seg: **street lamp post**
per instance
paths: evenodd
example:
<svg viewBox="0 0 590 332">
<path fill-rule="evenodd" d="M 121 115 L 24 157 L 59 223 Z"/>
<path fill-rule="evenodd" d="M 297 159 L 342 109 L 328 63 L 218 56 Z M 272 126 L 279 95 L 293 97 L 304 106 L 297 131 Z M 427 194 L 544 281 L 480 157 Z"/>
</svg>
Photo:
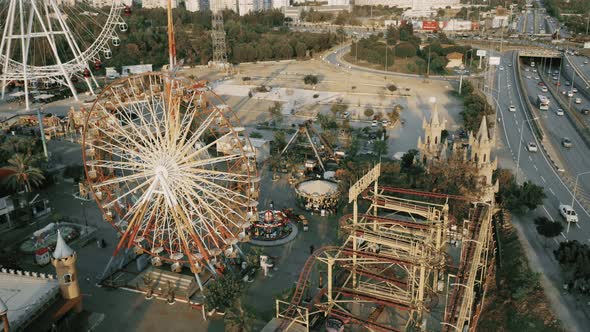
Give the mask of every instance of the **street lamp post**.
<svg viewBox="0 0 590 332">
<path fill-rule="evenodd" d="M 519 144 L 517 156 L 516 175 L 516 182 L 518 185 L 519 171 L 519 167 L 520 159 L 522 144 L 523 137 L 524 127 L 525 124 L 531 121 L 534 121 L 538 119 L 538 117 L 536 117 L 531 119 L 525 120 L 524 119 L 521 126 L 520 135 Z"/>
<path fill-rule="evenodd" d="M 84 202 L 81 202 L 81 205 L 82 209 L 85 222 L 85 232 L 87 232 L 88 228 L 88 222 L 86 213 L 85 208 Z"/>
<path fill-rule="evenodd" d="M 579 178 L 581 175 L 590 174 L 590 171 L 585 171 L 587 172 L 584 172 L 577 174 L 573 191 L 572 196 L 572 201 L 571 205 L 573 209 L 575 203 L 575 199 L 577 188 Z"/>
</svg>

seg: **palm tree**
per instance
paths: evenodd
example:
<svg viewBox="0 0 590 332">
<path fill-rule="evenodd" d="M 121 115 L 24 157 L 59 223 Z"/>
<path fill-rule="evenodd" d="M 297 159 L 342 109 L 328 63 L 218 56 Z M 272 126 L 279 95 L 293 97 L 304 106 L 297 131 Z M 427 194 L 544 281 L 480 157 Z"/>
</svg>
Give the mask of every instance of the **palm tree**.
<svg viewBox="0 0 590 332">
<path fill-rule="evenodd" d="M 245 332 L 249 332 L 254 331 L 254 325 L 256 318 L 254 314 L 247 308 L 243 307 L 240 299 L 237 299 L 233 307 L 227 312 L 224 320 L 225 324 L 225 331 Z"/>
<path fill-rule="evenodd" d="M 28 193 L 32 191 L 32 186 L 39 186 L 45 178 L 41 170 L 41 169 L 32 166 L 32 162 L 31 157 L 18 153 L 8 160 L 9 166 L 4 167 L 4 169 L 12 173 L 6 179 L 7 184 L 18 191 L 23 190 Z"/>
</svg>

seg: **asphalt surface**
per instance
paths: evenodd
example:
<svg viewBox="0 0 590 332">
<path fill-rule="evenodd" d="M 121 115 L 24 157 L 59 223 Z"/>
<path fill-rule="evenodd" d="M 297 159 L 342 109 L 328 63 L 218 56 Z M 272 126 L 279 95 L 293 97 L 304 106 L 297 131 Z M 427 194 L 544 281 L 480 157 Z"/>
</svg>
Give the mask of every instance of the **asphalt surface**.
<svg viewBox="0 0 590 332">
<path fill-rule="evenodd" d="M 562 220 L 558 212 L 559 203 L 571 203 L 572 197 L 572 192 L 564 182 L 546 154 L 541 148 L 538 152 L 529 152 L 526 148 L 527 142 L 535 142 L 540 148 L 540 143 L 534 135 L 530 121 L 523 124 L 523 121 L 531 120 L 525 110 L 525 94 L 537 96 L 540 92 L 535 79 L 524 79 L 526 91 L 521 91 L 518 84 L 514 52 L 510 52 L 502 57 L 502 62 L 506 69 L 499 72 L 499 83 L 500 89 L 499 98 L 497 98 L 497 90 L 493 93 L 500 110 L 500 135 L 505 145 L 505 151 L 510 153 L 510 158 L 515 162 L 517 161 L 521 128 L 523 128 L 522 141 L 520 148 L 520 180 L 526 179 L 544 187 L 547 197 L 540 209 L 552 220 Z M 574 135 L 575 131 L 565 116 L 558 116 L 554 113 L 554 102 L 549 112 L 543 112 L 541 118 L 536 120 L 544 122 L 547 136 L 558 152 L 562 154 L 567 164 L 574 172 L 578 170 L 590 170 L 589 149 Z M 566 236 L 571 240 L 575 239 L 585 242 L 590 240 L 590 215 L 576 203 L 576 209 L 579 214 L 580 222 L 576 224 L 571 224 L 570 232 L 562 235 L 558 240 L 565 240 Z M 561 149 L 559 146 L 563 133 L 569 134 L 574 142 L 574 148 L 569 150 Z M 590 186 L 590 179 L 581 177 L 579 187 L 586 191 Z M 511 113 L 509 109 L 512 104 L 517 110 Z"/>
</svg>

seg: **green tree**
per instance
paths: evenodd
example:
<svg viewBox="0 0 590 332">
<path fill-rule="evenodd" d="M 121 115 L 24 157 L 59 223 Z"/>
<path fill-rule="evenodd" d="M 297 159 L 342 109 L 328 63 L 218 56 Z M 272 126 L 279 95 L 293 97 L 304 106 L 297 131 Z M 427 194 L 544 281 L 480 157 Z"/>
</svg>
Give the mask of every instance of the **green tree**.
<svg viewBox="0 0 590 332">
<path fill-rule="evenodd" d="M 315 75 L 306 75 L 303 80 L 305 84 L 310 85 L 314 85 L 318 84 L 318 77 Z"/>
<path fill-rule="evenodd" d="M 232 306 L 237 299 L 243 292 L 245 288 L 243 281 L 234 274 L 232 273 L 227 273 L 211 281 L 203 291 L 205 308 L 208 311 L 215 309 L 219 311 L 224 311 Z"/>
<path fill-rule="evenodd" d="M 280 123 L 283 121 L 282 108 L 280 102 L 275 102 L 273 106 L 269 107 L 268 110 L 275 125 Z"/>
<path fill-rule="evenodd" d="M 550 221 L 547 217 L 539 217 L 535 219 L 536 229 L 539 234 L 545 237 L 546 241 L 559 235 L 560 235 L 564 228 L 563 224 L 559 222 Z"/>
<path fill-rule="evenodd" d="M 388 150 L 387 140 L 376 139 L 373 145 L 373 151 L 377 157 L 380 157 L 386 155 Z"/>
<path fill-rule="evenodd" d="M 18 191 L 24 190 L 26 192 L 31 192 L 33 186 L 37 187 L 42 184 L 42 183 L 45 178 L 41 169 L 32 166 L 32 157 L 18 153 L 8 160 L 9 166 L 3 168 L 10 173 L 5 180 L 7 185 Z"/>
<path fill-rule="evenodd" d="M 304 42 L 297 42 L 295 46 L 295 52 L 297 57 L 299 58 L 303 58 L 306 56 L 307 48 Z"/>
<path fill-rule="evenodd" d="M 254 331 L 254 325 L 256 321 L 256 317 L 253 313 L 251 309 L 243 305 L 241 300 L 237 299 L 234 304 L 229 311 L 225 314 L 224 320 L 226 327 L 226 331 L 231 332 L 250 332 Z"/>
<path fill-rule="evenodd" d="M 285 131 L 281 130 L 279 130 L 274 132 L 274 146 L 275 144 L 277 154 L 280 153 L 287 143 L 286 140 L 286 136 Z"/>
</svg>

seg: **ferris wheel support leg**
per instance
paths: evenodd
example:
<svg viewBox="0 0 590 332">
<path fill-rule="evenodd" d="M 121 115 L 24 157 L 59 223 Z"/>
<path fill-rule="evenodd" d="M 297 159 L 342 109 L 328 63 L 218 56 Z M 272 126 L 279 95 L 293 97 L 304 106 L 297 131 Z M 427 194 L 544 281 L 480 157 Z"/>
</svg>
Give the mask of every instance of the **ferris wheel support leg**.
<svg viewBox="0 0 590 332">
<path fill-rule="evenodd" d="M 85 81 L 88 87 L 91 94 L 94 95 L 95 95 L 95 93 L 93 89 L 91 81 L 90 82 L 89 78 L 85 78 Z"/>
<path fill-rule="evenodd" d="M 25 96 L 25 100 L 26 110 L 30 110 L 30 105 L 28 84 L 27 61 L 28 52 L 26 50 L 26 38 L 29 39 L 26 37 L 24 21 L 23 4 L 23 0 L 19 0 L 19 8 L 20 16 L 19 14 L 20 26 L 20 32 L 21 48 L 23 71 L 24 84 Z"/>
<path fill-rule="evenodd" d="M 71 34 L 71 32 L 67 24 L 66 25 L 62 14 L 58 7 L 56 2 L 52 1 L 51 4 L 53 10 L 63 31 L 70 49 L 78 59 L 82 62 L 86 63 L 88 61 L 82 58 L 82 53 L 78 45 L 74 40 Z M 95 93 L 88 78 L 85 78 L 86 83 L 92 95 L 95 95 Z M 99 86 L 95 79 L 93 74 L 91 73 L 92 78 L 95 83 L 98 89 Z"/>
<path fill-rule="evenodd" d="M 4 29 L 2 39 L 0 43 L 0 53 L 5 55 L 5 61 L 3 67 L 2 92 L 2 99 L 6 98 L 5 97 L 6 85 L 7 80 L 8 80 L 6 76 L 8 72 L 8 67 L 10 56 L 12 38 L 7 36 L 12 36 L 13 30 L 13 21 L 16 4 L 16 0 L 11 0 L 9 6 L 7 17 L 7 21 Z M 7 52 L 4 54 L 4 50 Z"/>
<path fill-rule="evenodd" d="M 203 291 L 203 285 L 199 275 L 197 274 L 199 273 L 194 273 L 195 277 L 195 281 L 196 280 L 198 285 L 201 292 Z"/>
<path fill-rule="evenodd" d="M 58 66 L 68 84 L 71 91 L 75 100 L 78 101 L 78 96 L 70 76 L 66 71 L 64 66 L 59 56 L 56 45 L 55 46 L 55 41 L 52 34 L 50 34 L 38 9 L 34 1 L 32 1 L 31 4 L 32 8 L 36 15 L 42 28 L 43 32 L 44 32 L 52 51 Z"/>
</svg>

